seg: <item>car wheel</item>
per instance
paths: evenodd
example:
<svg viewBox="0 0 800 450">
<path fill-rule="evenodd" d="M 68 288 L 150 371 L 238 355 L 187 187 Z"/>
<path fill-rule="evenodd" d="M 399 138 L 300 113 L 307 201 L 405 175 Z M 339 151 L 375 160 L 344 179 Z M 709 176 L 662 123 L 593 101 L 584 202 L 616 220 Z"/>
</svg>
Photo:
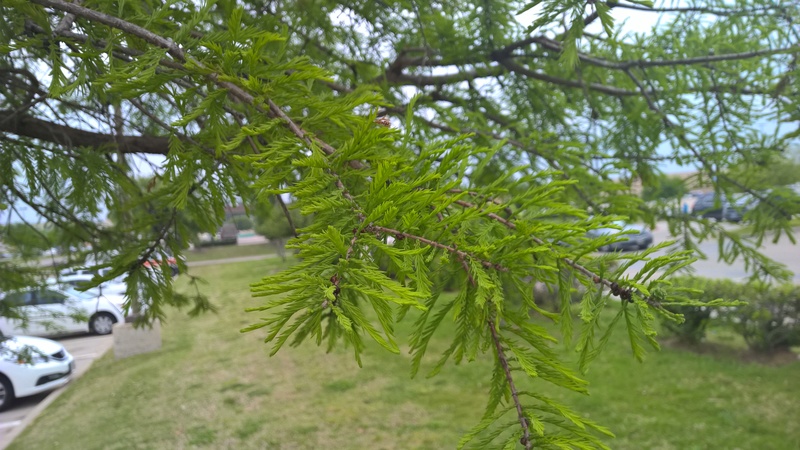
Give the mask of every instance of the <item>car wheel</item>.
<svg viewBox="0 0 800 450">
<path fill-rule="evenodd" d="M 13 404 L 14 398 L 14 394 L 13 387 L 9 379 L 3 375 L 0 375 L 0 411 L 5 410 Z"/>
<path fill-rule="evenodd" d="M 108 313 L 102 312 L 93 316 L 90 320 L 90 328 L 93 333 L 100 335 L 106 335 L 112 332 L 114 323 L 116 323 L 116 320 L 113 315 Z"/>
</svg>

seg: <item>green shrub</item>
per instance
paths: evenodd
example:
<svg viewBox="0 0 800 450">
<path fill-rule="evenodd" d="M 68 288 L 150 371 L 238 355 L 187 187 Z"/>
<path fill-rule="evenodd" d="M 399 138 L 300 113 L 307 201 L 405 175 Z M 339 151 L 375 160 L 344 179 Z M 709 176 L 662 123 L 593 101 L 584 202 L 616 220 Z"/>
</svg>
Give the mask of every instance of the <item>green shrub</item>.
<svg viewBox="0 0 800 450">
<path fill-rule="evenodd" d="M 749 304 L 730 309 L 724 316 L 726 320 L 744 339 L 750 348 L 755 351 L 768 352 L 787 349 L 790 347 L 800 345 L 800 287 L 788 284 L 781 286 L 770 286 L 766 285 L 750 287 L 747 291 L 747 298 L 740 297 Z"/>
<path fill-rule="evenodd" d="M 800 287 L 792 285 L 774 286 L 763 284 L 744 284 L 726 280 L 714 280 L 695 277 L 673 279 L 673 283 L 678 286 L 703 291 L 700 293 L 690 292 L 686 295 L 693 300 L 704 303 L 719 299 L 745 301 L 745 305 L 717 309 L 705 306 L 667 307 L 670 311 L 684 315 L 685 321 L 680 324 L 667 320 L 662 321 L 664 328 L 673 334 L 682 342 L 696 344 L 704 338 L 707 326 L 716 316 L 713 311 L 717 310 L 721 321 L 743 337 L 749 348 L 754 351 L 767 352 L 785 349 L 800 344 Z"/>
<path fill-rule="evenodd" d="M 712 319 L 714 307 L 698 305 L 696 306 L 666 306 L 669 311 L 684 315 L 684 320 L 681 324 L 665 318 L 661 321 L 663 328 L 673 335 L 682 343 L 693 345 L 697 344 L 705 338 L 707 328 Z M 692 290 L 698 290 L 703 292 L 687 292 L 687 297 L 698 302 L 707 303 L 720 298 L 728 300 L 747 300 L 741 298 L 742 291 L 745 286 L 729 280 L 717 280 L 694 277 L 686 277 L 671 280 L 675 285 Z"/>
</svg>

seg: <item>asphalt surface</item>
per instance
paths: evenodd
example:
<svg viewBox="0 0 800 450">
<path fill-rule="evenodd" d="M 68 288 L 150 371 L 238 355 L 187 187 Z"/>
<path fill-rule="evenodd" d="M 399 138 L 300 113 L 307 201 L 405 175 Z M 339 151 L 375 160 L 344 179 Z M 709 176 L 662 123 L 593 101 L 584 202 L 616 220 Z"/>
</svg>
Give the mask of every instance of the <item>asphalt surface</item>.
<svg viewBox="0 0 800 450">
<path fill-rule="evenodd" d="M 706 255 L 707 259 L 697 261 L 692 265 L 695 275 L 718 279 L 725 278 L 740 281 L 746 280 L 750 275 L 746 269 L 743 261 L 739 259 L 729 265 L 719 261 L 719 254 L 718 241 L 713 239 L 699 244 L 699 250 Z M 783 264 L 794 273 L 794 282 L 800 285 L 800 229 L 795 229 L 795 237 L 799 240 L 797 245 L 792 244 L 790 240 L 783 235 L 777 243 L 770 242 L 764 242 L 760 248 L 761 252 L 776 261 Z M 666 223 L 659 223 L 653 232 L 654 238 L 654 245 L 667 240 L 675 240 L 669 234 Z M 626 273 L 631 274 L 635 273 L 643 267 L 645 263 L 636 263 Z M 664 255 L 666 251 L 659 251 L 654 255 Z"/>
<path fill-rule="evenodd" d="M 0 413 L 0 449 L 6 448 L 19 433 L 26 427 L 36 414 L 33 414 L 41 402 L 52 400 L 62 390 L 69 387 L 69 383 L 53 393 L 46 393 L 20 399 L 9 409 Z M 113 336 L 79 335 L 55 339 L 60 342 L 75 359 L 75 370 L 72 376 L 73 381 L 87 371 L 92 362 L 107 352 L 113 346 Z"/>
</svg>

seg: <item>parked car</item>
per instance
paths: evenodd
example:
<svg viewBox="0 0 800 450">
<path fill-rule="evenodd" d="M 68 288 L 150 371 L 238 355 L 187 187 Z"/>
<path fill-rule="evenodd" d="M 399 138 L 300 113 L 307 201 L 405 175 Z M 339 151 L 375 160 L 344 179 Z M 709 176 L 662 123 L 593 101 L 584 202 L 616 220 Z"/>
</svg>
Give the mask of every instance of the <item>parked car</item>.
<svg viewBox="0 0 800 450">
<path fill-rule="evenodd" d="M 642 250 L 650 247 L 653 243 L 653 235 L 645 226 L 629 224 L 623 221 L 618 221 L 613 223 L 620 228 L 605 228 L 590 230 L 587 237 L 594 238 L 606 235 L 619 235 L 619 241 L 600 247 L 598 251 L 613 251 Z"/>
<path fill-rule="evenodd" d="M 155 269 L 160 268 L 162 263 L 166 263 L 170 267 L 172 278 L 180 274 L 179 268 L 176 257 L 169 256 L 165 261 L 159 261 L 155 259 L 151 259 L 143 263 L 143 266 L 149 269 Z"/>
<path fill-rule="evenodd" d="M 744 200 L 736 201 L 732 201 L 724 196 L 720 196 L 713 192 L 710 192 L 699 195 L 693 206 L 692 213 L 693 215 L 720 221 L 740 222 L 744 214 L 749 208 L 749 202 Z"/>
<path fill-rule="evenodd" d="M 27 324 L 19 319 L 0 317 L 0 333 L 7 336 L 16 334 L 45 335 L 91 332 L 102 335 L 111 333 L 114 323 L 124 322 L 123 309 L 125 298 L 119 295 L 97 295 L 91 292 L 81 292 L 71 288 L 49 286 L 42 288 L 35 288 L 6 293 L 0 300 L 18 308 L 28 319 Z M 78 315 L 87 320 L 77 320 Z"/>
<path fill-rule="evenodd" d="M 127 285 L 120 277 L 103 283 L 88 290 L 81 288 L 92 283 L 94 275 L 86 274 L 75 274 L 71 275 L 60 276 L 57 278 L 51 278 L 46 281 L 48 285 L 73 288 L 80 291 L 89 292 L 94 296 L 107 295 L 120 296 L 125 295 L 127 289 Z"/>
<path fill-rule="evenodd" d="M 104 275 L 110 270 L 108 267 L 102 269 L 96 270 L 95 267 L 105 264 L 115 255 L 111 254 L 97 256 L 91 255 L 87 257 L 83 267 L 76 267 L 65 269 L 60 272 L 60 276 L 87 275 L 93 275 L 97 274 Z M 152 269 L 160 268 L 162 264 L 168 265 L 171 270 L 172 277 L 177 276 L 180 272 L 177 258 L 168 253 L 165 259 L 152 258 L 146 261 L 142 264 L 145 268 Z M 181 262 L 185 263 L 185 257 L 180 255 Z"/>
<path fill-rule="evenodd" d="M 0 410 L 8 408 L 16 398 L 25 397 L 57 389 L 68 382 L 74 369 L 74 358 L 60 343 L 47 339 L 25 336 L 3 336 L 0 340 Z"/>
</svg>

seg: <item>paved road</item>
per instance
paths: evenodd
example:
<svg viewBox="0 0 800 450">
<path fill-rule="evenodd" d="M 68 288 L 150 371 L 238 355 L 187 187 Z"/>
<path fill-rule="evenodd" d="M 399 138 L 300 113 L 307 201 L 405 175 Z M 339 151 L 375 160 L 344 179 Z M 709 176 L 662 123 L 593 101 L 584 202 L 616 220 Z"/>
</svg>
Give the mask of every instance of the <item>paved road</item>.
<svg viewBox="0 0 800 450">
<path fill-rule="evenodd" d="M 698 245 L 699 249 L 706 254 L 707 259 L 698 261 L 693 264 L 696 275 L 712 278 L 725 278 L 742 281 L 749 276 L 745 269 L 744 262 L 740 259 L 730 265 L 719 261 L 718 240 L 709 240 Z M 800 233 L 797 229 L 795 235 L 798 240 L 798 245 L 794 245 L 783 235 L 778 243 L 766 242 L 762 244 L 760 251 L 769 257 L 783 264 L 794 273 L 794 282 L 800 284 Z M 655 244 L 666 240 L 675 239 L 670 236 L 665 223 L 659 223 L 653 232 Z M 637 263 L 626 272 L 631 274 L 641 269 L 644 263 Z M 666 253 L 663 251 L 655 253 L 659 255 Z"/>
<path fill-rule="evenodd" d="M 113 344 L 113 339 L 111 335 L 103 336 L 80 335 L 58 339 L 75 359 L 75 371 L 73 375 L 73 380 L 85 373 L 93 361 L 109 350 Z M 22 430 L 30 419 L 29 414 L 43 401 L 50 395 L 55 395 L 60 391 L 55 391 L 48 394 L 47 393 L 21 399 L 10 409 L 0 413 L 0 449 L 7 447 L 11 442 Z"/>
</svg>

